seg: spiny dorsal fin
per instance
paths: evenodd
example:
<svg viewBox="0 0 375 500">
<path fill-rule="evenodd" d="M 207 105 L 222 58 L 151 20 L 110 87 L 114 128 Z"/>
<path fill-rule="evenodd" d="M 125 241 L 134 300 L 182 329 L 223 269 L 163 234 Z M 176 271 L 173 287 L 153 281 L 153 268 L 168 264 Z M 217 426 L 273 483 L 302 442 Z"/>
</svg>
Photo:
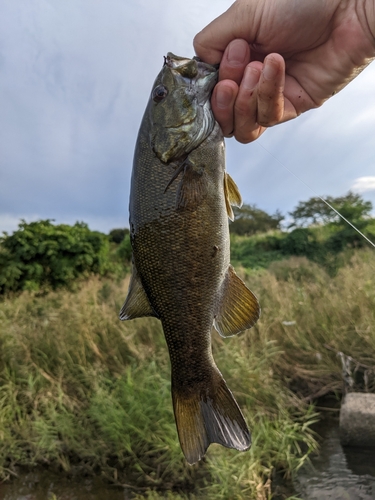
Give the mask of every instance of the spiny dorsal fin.
<svg viewBox="0 0 375 500">
<path fill-rule="evenodd" d="M 224 177 L 224 191 L 226 208 L 229 219 L 232 221 L 234 220 L 234 215 L 231 206 L 235 206 L 240 208 L 242 205 L 242 198 L 238 188 L 236 184 L 229 174 L 225 172 Z"/>
<path fill-rule="evenodd" d="M 237 275 L 232 266 L 229 266 L 226 278 L 224 282 L 222 293 L 222 297 L 218 313 L 214 321 L 214 326 L 221 336 L 228 337 L 238 334 L 242 331 L 252 327 L 256 322 L 260 315 L 260 307 L 257 297 L 249 290 L 245 284 Z"/>
<path fill-rule="evenodd" d="M 151 306 L 141 282 L 138 273 L 134 264 L 133 263 L 132 273 L 127 296 L 124 304 L 121 309 L 119 316 L 120 320 L 128 320 L 141 317 L 149 316 L 153 316 L 157 317 Z"/>
<path fill-rule="evenodd" d="M 177 430 L 182 450 L 189 464 L 194 464 L 202 458 L 211 443 L 217 443 L 223 446 L 241 451 L 245 451 L 250 448 L 251 442 L 250 432 L 242 414 L 232 394 L 215 365 L 211 373 L 211 377 L 204 385 L 198 384 L 186 394 L 186 388 L 178 388 L 174 383 L 174 378 L 172 373 L 172 396 Z"/>
</svg>

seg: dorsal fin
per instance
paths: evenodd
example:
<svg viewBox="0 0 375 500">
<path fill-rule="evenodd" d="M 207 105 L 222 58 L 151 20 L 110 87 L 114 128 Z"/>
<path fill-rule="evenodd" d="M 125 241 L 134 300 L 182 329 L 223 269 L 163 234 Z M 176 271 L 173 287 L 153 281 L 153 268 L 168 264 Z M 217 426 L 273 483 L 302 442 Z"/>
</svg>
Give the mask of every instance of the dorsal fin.
<svg viewBox="0 0 375 500">
<path fill-rule="evenodd" d="M 238 334 L 242 331 L 252 327 L 256 322 L 260 315 L 260 307 L 257 297 L 250 291 L 242 280 L 236 274 L 232 266 L 229 266 L 226 278 L 223 285 L 222 296 L 218 312 L 214 321 L 214 326 L 221 336 L 228 337 Z"/>
<path fill-rule="evenodd" d="M 238 188 L 236 184 L 229 174 L 225 172 L 224 177 L 224 191 L 226 208 L 229 219 L 232 221 L 234 220 L 234 215 L 231 206 L 242 207 L 242 198 Z"/>
</svg>

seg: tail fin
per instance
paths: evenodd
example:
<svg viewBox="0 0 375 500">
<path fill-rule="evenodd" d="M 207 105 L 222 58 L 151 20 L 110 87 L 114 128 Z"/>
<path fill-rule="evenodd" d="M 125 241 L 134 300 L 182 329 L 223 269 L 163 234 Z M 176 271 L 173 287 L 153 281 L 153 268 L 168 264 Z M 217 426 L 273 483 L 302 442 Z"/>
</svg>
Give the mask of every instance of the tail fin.
<svg viewBox="0 0 375 500">
<path fill-rule="evenodd" d="M 194 464 L 202 458 L 211 443 L 217 443 L 229 448 L 233 448 L 242 451 L 249 449 L 251 444 L 251 436 L 243 416 L 233 396 L 221 374 L 217 371 L 209 387 L 201 388 L 200 392 L 186 394 L 172 385 L 172 396 L 177 429 L 182 450 L 189 464 Z"/>
</svg>

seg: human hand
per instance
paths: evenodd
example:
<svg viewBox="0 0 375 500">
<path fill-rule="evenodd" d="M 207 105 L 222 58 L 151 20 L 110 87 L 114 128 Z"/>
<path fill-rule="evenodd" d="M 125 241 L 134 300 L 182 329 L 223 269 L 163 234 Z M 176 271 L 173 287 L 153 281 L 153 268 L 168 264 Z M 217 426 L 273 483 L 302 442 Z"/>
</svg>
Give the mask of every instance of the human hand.
<svg viewBox="0 0 375 500">
<path fill-rule="evenodd" d="M 287 121 L 310 109 L 318 107 L 352 80 L 375 58 L 375 0 L 361 2 L 354 0 L 237 0 L 229 9 L 200 32 L 194 39 L 194 46 L 197 56 L 208 63 L 215 64 L 220 62 L 219 79 L 212 96 L 212 110 L 226 137 L 234 136 L 239 142 L 248 143 L 258 138 L 267 127 Z"/>
</svg>

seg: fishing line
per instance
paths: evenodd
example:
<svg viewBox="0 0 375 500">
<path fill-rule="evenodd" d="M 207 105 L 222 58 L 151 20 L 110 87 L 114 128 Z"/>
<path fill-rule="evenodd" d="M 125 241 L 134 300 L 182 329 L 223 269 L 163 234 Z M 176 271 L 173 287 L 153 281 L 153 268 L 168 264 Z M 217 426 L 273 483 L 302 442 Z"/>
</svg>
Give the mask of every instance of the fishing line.
<svg viewBox="0 0 375 500">
<path fill-rule="evenodd" d="M 282 166 L 298 180 L 303 184 L 314 194 L 322 201 L 332 210 L 340 217 L 359 234 L 375 249 L 375 244 L 356 227 L 332 206 L 323 198 L 317 193 L 304 181 L 300 178 L 291 170 L 284 164 L 272 153 L 258 140 L 257 143 L 270 155 Z"/>
</svg>

